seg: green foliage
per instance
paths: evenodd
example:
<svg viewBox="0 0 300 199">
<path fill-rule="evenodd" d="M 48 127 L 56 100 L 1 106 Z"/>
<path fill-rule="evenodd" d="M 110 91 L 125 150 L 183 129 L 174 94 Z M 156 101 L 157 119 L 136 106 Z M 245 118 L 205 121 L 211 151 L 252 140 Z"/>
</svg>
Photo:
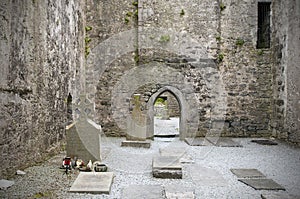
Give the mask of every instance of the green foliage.
<svg viewBox="0 0 300 199">
<path fill-rule="evenodd" d="M 216 36 L 216 39 L 219 43 L 221 41 L 221 37 L 220 36 Z"/>
<path fill-rule="evenodd" d="M 91 42 L 91 38 L 87 37 L 85 37 L 85 58 L 88 58 L 86 57 L 90 54 L 90 50 L 89 43 Z"/>
<path fill-rule="evenodd" d="M 170 36 L 168 35 L 163 35 L 159 38 L 161 39 L 159 40 L 161 43 L 165 43 L 170 41 Z"/>
<path fill-rule="evenodd" d="M 243 39 L 239 38 L 237 39 L 235 44 L 238 46 L 243 46 L 245 42 Z"/>
<path fill-rule="evenodd" d="M 257 56 L 258 55 L 260 56 L 264 54 L 263 50 L 261 49 L 260 48 L 257 52 Z"/>
<path fill-rule="evenodd" d="M 223 61 L 224 57 L 224 54 L 222 52 L 218 54 L 217 59 L 217 60 L 219 63 Z"/>
<path fill-rule="evenodd" d="M 134 15 L 136 18 L 137 20 L 138 16 L 138 9 L 136 9 L 134 13 Z"/>
<path fill-rule="evenodd" d="M 124 18 L 125 24 L 128 24 L 130 21 L 129 17 L 125 16 L 127 17 Z"/>
<path fill-rule="evenodd" d="M 138 52 L 135 52 L 134 55 L 134 59 L 135 63 L 138 63 L 139 61 L 139 56 Z"/>
<path fill-rule="evenodd" d="M 39 192 L 35 194 L 34 193 L 33 198 L 37 199 L 35 198 L 41 198 L 46 197 L 44 198 L 49 198 L 54 195 L 50 192 Z"/>
<path fill-rule="evenodd" d="M 85 44 L 88 44 L 91 40 L 91 38 L 87 37 L 85 39 Z"/>
<path fill-rule="evenodd" d="M 222 1 L 220 4 L 220 9 L 221 11 L 225 10 L 226 7 Z"/>
<path fill-rule="evenodd" d="M 185 15 L 185 11 L 182 9 L 180 13 L 180 15 L 181 17 Z"/>
<path fill-rule="evenodd" d="M 92 27 L 90 26 L 86 26 L 85 29 L 87 32 L 92 30 Z"/>
<path fill-rule="evenodd" d="M 127 17 L 132 17 L 133 13 L 134 12 L 128 11 L 126 14 Z"/>
<path fill-rule="evenodd" d="M 155 102 L 155 105 L 163 104 L 164 105 L 165 104 L 165 100 L 162 98 L 158 97 Z"/>
<path fill-rule="evenodd" d="M 133 1 L 132 4 L 133 6 L 138 7 L 138 2 L 137 1 Z"/>
</svg>

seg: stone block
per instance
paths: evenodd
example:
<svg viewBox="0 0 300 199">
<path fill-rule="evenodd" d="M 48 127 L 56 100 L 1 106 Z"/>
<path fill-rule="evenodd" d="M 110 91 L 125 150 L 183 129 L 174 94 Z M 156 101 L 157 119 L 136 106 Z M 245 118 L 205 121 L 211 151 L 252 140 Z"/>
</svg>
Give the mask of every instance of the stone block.
<svg viewBox="0 0 300 199">
<path fill-rule="evenodd" d="M 178 157 L 170 156 L 158 156 L 160 157 L 155 157 L 153 158 L 152 171 L 154 177 L 158 178 L 177 179 L 181 179 L 182 177 L 182 166 L 179 161 L 179 159 Z"/>
<path fill-rule="evenodd" d="M 142 141 L 135 141 L 129 140 L 125 140 L 121 142 L 121 146 L 124 147 L 130 147 L 145 148 L 150 148 L 151 146 L 151 142 L 150 140 Z"/>
<path fill-rule="evenodd" d="M 252 178 L 265 177 L 265 175 L 261 173 L 261 172 L 256 169 L 230 169 L 231 172 L 239 178 Z"/>
<path fill-rule="evenodd" d="M 255 189 L 256 190 L 284 190 L 286 189 L 274 181 L 270 179 L 260 178 L 257 179 L 239 179 L 239 181 L 244 183 L 245 184 Z"/>
<path fill-rule="evenodd" d="M 194 188 L 184 186 L 180 185 L 169 185 L 165 186 L 165 198 L 168 199 L 194 199 L 195 197 L 195 192 Z"/>
</svg>

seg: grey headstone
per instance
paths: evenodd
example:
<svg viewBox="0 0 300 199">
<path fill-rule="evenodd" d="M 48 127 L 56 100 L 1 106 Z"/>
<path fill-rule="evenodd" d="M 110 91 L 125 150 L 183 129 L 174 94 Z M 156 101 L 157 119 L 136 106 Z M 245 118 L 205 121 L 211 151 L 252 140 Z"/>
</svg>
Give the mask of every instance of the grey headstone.
<svg viewBox="0 0 300 199">
<path fill-rule="evenodd" d="M 162 199 L 164 198 L 164 194 L 163 187 L 159 185 L 131 185 L 124 188 L 123 187 L 122 195 L 122 199 Z"/>
<path fill-rule="evenodd" d="M 141 109 L 140 94 L 135 94 L 132 99 L 134 104 L 134 107 L 132 112 L 131 117 L 128 117 L 127 122 L 127 131 L 126 138 L 127 140 L 140 141 L 145 141 L 146 139 L 146 134 L 147 128 L 146 121 L 146 117 L 143 113 Z"/>
<path fill-rule="evenodd" d="M 230 169 L 231 172 L 239 178 L 250 178 L 265 177 L 265 175 L 261 173 L 261 172 L 256 169 Z"/>
<path fill-rule="evenodd" d="M 207 168 L 200 165 L 188 165 L 187 168 L 187 170 L 192 179 L 196 185 L 201 186 L 227 186 L 228 184 L 227 182 L 220 173 L 216 170 L 211 168 Z"/>
<path fill-rule="evenodd" d="M 260 179 L 240 179 L 238 180 L 253 188 L 256 190 L 284 190 L 286 189 L 274 181 L 270 179 L 258 178 Z"/>
<path fill-rule="evenodd" d="M 80 172 L 80 173 L 74 182 L 69 191 L 71 192 L 86 193 L 108 194 L 109 194 L 113 180 L 114 175 L 113 172 Z"/>
</svg>

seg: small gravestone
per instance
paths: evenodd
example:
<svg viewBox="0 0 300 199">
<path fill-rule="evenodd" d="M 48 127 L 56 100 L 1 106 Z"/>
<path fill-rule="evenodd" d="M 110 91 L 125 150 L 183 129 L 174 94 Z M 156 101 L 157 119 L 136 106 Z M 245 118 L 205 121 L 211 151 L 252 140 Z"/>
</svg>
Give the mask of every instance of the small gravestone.
<svg viewBox="0 0 300 199">
<path fill-rule="evenodd" d="M 164 199 L 164 191 L 162 186 L 158 185 L 130 185 L 126 187 L 125 187 L 122 192 L 122 199 L 140 199 L 144 198 L 151 199 Z"/>
<path fill-rule="evenodd" d="M 261 172 L 256 169 L 230 169 L 231 172 L 239 178 L 264 178 L 265 176 L 265 175 L 261 173 Z"/>
<path fill-rule="evenodd" d="M 69 191 L 71 192 L 84 193 L 90 193 L 105 194 L 109 194 L 113 180 L 114 174 L 111 172 L 80 172 L 78 176 L 71 187 Z"/>
<path fill-rule="evenodd" d="M 154 177 L 159 178 L 177 179 L 181 179 L 182 177 L 182 166 L 180 162 L 178 157 L 170 156 L 159 156 L 153 158 L 152 167 L 152 172 Z"/>
<path fill-rule="evenodd" d="M 127 129 L 126 140 L 121 143 L 121 146 L 140 147 L 146 148 L 150 148 L 150 141 L 146 140 L 146 133 L 147 129 L 146 120 L 146 116 L 143 114 L 141 109 L 140 94 L 134 94 L 133 99 L 134 107 L 131 116 L 127 121 Z"/>
<path fill-rule="evenodd" d="M 246 179 L 239 179 L 240 182 L 242 182 L 247 185 L 255 189 L 256 190 L 285 190 L 285 188 L 280 185 L 276 182 L 270 179 L 263 178 L 259 178 L 255 179 L 253 178 L 250 178 Z"/>
</svg>

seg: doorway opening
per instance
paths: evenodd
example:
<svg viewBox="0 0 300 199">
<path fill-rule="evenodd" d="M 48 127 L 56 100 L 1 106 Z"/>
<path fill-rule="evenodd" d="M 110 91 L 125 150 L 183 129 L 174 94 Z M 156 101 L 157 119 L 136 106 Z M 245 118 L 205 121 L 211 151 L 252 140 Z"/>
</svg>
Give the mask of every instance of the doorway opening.
<svg viewBox="0 0 300 199">
<path fill-rule="evenodd" d="M 180 133 L 180 117 L 181 113 L 180 106 L 177 99 L 174 95 L 174 94 L 168 91 L 164 91 L 166 92 L 161 93 L 156 99 L 154 103 L 154 137 L 170 138 L 175 137 L 179 137 Z"/>
</svg>

